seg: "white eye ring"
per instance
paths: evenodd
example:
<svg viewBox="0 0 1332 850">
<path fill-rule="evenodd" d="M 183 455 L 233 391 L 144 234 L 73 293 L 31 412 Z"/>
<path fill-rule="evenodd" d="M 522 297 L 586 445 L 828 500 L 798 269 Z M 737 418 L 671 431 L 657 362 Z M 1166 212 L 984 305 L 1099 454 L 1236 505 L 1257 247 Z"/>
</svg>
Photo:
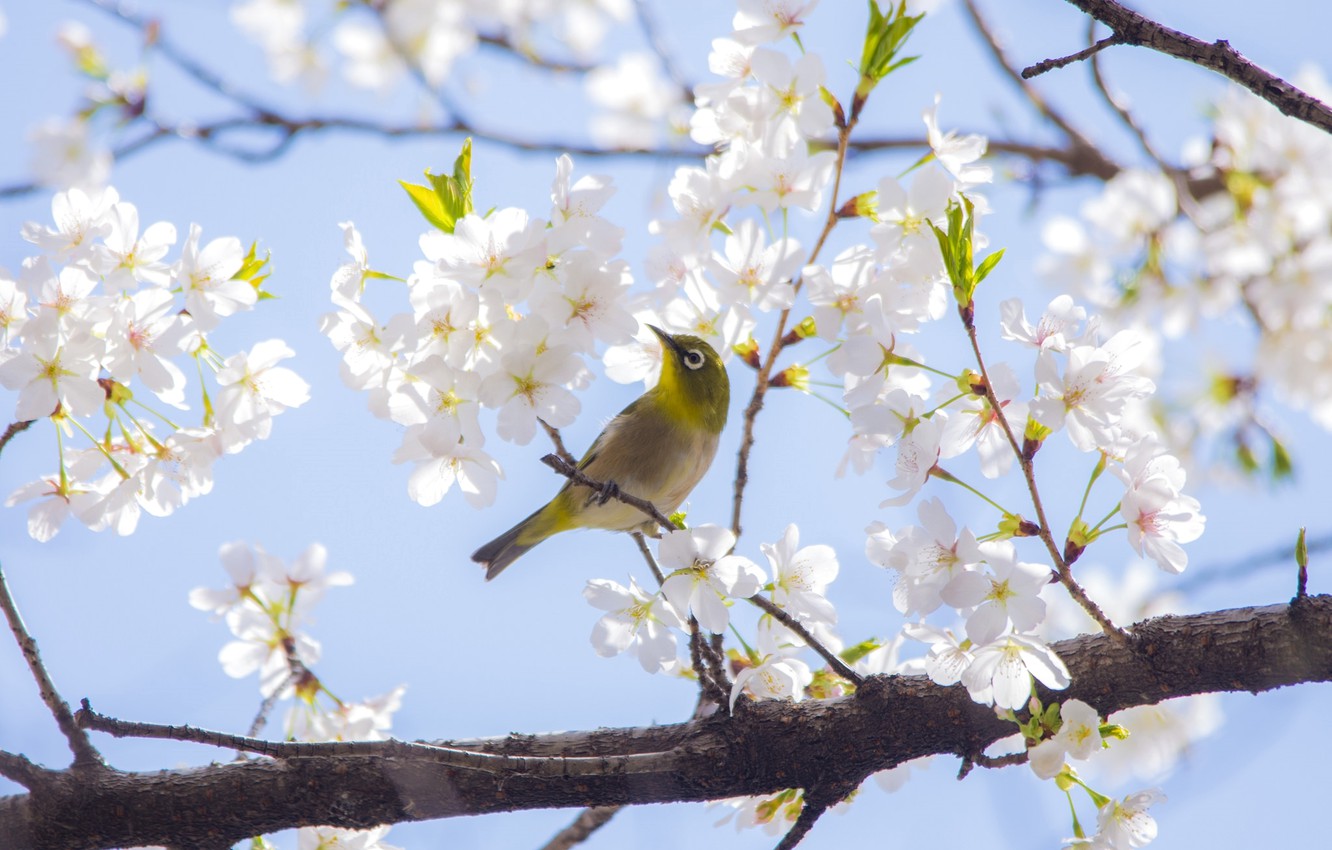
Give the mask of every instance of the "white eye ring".
<svg viewBox="0 0 1332 850">
<path fill-rule="evenodd" d="M 698 349 L 690 349 L 684 353 L 683 360 L 686 366 L 692 370 L 696 370 L 702 367 L 705 361 L 703 354 Z"/>
</svg>

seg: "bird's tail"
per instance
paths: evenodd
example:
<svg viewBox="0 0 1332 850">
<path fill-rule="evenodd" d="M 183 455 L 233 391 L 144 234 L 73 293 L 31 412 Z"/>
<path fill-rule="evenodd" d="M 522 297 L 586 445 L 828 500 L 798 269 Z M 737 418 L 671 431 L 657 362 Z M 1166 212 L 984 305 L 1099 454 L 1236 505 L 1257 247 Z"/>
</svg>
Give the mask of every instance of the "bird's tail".
<svg viewBox="0 0 1332 850">
<path fill-rule="evenodd" d="M 550 535 L 551 531 L 543 529 L 543 512 L 547 509 L 543 507 L 516 525 L 493 540 L 477 549 L 471 556 L 472 560 L 486 567 L 486 581 L 492 580 L 516 559 Z"/>
</svg>

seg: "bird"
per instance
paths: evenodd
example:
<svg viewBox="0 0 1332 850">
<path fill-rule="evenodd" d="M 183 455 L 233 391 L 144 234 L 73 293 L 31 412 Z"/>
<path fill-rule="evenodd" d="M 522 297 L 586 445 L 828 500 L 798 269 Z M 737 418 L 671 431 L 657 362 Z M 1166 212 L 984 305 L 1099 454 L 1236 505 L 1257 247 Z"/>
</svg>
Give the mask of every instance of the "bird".
<svg viewBox="0 0 1332 850">
<path fill-rule="evenodd" d="M 486 581 L 492 580 L 520 556 L 554 534 L 577 528 L 587 528 L 654 533 L 657 525 L 636 508 L 608 496 L 615 490 L 652 502 L 665 516 L 675 511 L 710 468 L 728 413 L 730 394 L 729 380 L 722 359 L 710 344 L 696 335 L 670 333 L 648 324 L 663 349 L 661 373 L 656 385 L 633 401 L 608 423 L 576 466 L 587 477 L 607 485 L 607 490 L 598 490 L 569 481 L 547 504 L 472 554 L 471 559 L 486 567 Z"/>
</svg>

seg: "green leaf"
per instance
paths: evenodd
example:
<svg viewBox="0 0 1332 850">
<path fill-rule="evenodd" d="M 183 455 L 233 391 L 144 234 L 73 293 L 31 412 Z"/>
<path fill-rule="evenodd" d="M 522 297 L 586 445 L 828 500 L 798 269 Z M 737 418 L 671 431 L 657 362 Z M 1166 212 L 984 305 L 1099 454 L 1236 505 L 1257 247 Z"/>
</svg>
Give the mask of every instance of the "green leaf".
<svg viewBox="0 0 1332 850">
<path fill-rule="evenodd" d="M 429 223 L 445 232 L 452 233 L 455 221 L 448 218 L 442 202 L 439 196 L 431 187 L 416 184 L 412 184 L 399 180 L 400 184 L 407 192 L 412 201 Z"/>
<path fill-rule="evenodd" d="M 1000 261 L 1004 253 L 1004 249 L 999 249 L 985 258 L 975 272 L 975 284 L 979 284 Z"/>
<path fill-rule="evenodd" d="M 846 648 L 839 653 L 839 657 L 849 664 L 853 664 L 884 645 L 875 639 L 871 638 Z"/>
<path fill-rule="evenodd" d="M 1291 477 L 1294 473 L 1293 460 L 1283 442 L 1273 436 L 1271 440 L 1272 460 L 1272 479 L 1279 481 Z"/>
<path fill-rule="evenodd" d="M 459 156 L 455 159 L 452 175 L 434 175 L 427 169 L 425 173 L 429 186 L 408 183 L 399 181 L 428 222 L 445 232 L 453 233 L 457 221 L 473 211 L 471 167 L 472 146 L 470 137 L 464 141 Z"/>
</svg>

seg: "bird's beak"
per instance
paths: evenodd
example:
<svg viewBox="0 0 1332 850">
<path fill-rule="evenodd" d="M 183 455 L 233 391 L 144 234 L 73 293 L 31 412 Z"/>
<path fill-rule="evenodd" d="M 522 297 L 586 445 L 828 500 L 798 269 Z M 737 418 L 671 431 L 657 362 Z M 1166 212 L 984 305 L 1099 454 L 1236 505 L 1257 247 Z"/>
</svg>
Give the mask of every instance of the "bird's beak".
<svg viewBox="0 0 1332 850">
<path fill-rule="evenodd" d="M 671 335 L 657 326 L 648 324 L 648 326 L 660 340 L 664 348 L 680 353 L 680 346 Z"/>
</svg>

